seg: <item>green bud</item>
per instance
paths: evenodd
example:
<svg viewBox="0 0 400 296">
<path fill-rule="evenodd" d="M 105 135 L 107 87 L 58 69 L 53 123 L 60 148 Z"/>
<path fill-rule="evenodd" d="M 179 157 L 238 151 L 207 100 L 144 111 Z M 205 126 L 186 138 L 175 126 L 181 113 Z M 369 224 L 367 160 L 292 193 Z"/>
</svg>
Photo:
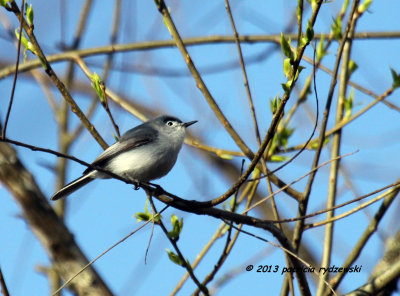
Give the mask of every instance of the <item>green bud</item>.
<svg viewBox="0 0 400 296">
<path fill-rule="evenodd" d="M 307 43 L 311 42 L 314 37 L 314 31 L 312 26 L 310 22 L 307 23 L 306 34 L 306 39 Z"/>
<path fill-rule="evenodd" d="M 226 224 L 222 229 L 221 232 L 222 236 L 224 234 L 229 230 L 230 226 L 231 225 Z"/>
<path fill-rule="evenodd" d="M 358 66 L 353 60 L 350 60 L 348 66 L 348 75 L 349 77 L 357 70 Z"/>
<path fill-rule="evenodd" d="M 289 159 L 289 158 L 285 156 L 279 155 L 274 154 L 274 155 L 271 156 L 269 160 L 269 161 L 274 162 L 283 162 Z"/>
<path fill-rule="evenodd" d="M 183 227 L 183 218 L 179 219 L 178 218 L 175 214 L 171 215 L 171 223 L 173 227 L 172 231 L 168 232 L 168 237 L 174 240 L 178 240 L 179 238 L 179 236 Z"/>
<path fill-rule="evenodd" d="M 154 219 L 154 222 L 158 222 L 161 218 L 161 215 L 157 215 L 157 216 L 154 215 L 148 211 L 148 201 L 147 199 L 145 204 L 144 211 L 145 212 L 139 212 L 134 214 L 134 216 L 137 220 L 137 222 L 141 222 L 142 221 L 146 222 Z"/>
<path fill-rule="evenodd" d="M 322 33 L 316 52 L 316 57 L 317 61 L 319 61 L 323 58 L 326 53 L 326 51 L 324 49 L 324 36 Z"/>
<path fill-rule="evenodd" d="M 311 0 L 311 5 L 313 13 L 316 9 L 318 5 L 318 4 L 317 0 Z"/>
<path fill-rule="evenodd" d="M 277 112 L 279 106 L 280 106 L 282 99 L 280 97 L 276 96 L 275 96 L 273 100 L 270 101 L 270 108 L 273 115 Z"/>
<path fill-rule="evenodd" d="M 342 25 L 341 20 L 339 17 L 335 19 L 333 19 L 333 24 L 332 22 L 331 28 L 333 35 L 336 39 L 341 39 L 342 37 Z"/>
<path fill-rule="evenodd" d="M 139 212 L 137 213 L 135 213 L 134 216 L 137 220 L 137 222 L 141 222 L 142 221 L 146 222 L 150 220 L 151 220 L 152 215 L 147 213 Z"/>
<path fill-rule="evenodd" d="M 276 133 L 277 137 L 277 143 L 278 147 L 282 147 L 286 148 L 288 144 L 289 139 L 294 132 L 295 131 L 294 127 L 293 129 L 291 128 L 285 127 L 278 133 Z"/>
<path fill-rule="evenodd" d="M 343 14 L 345 13 L 347 9 L 349 4 L 349 0 L 345 0 L 343 3 L 341 10 L 341 12 L 339 13 Z"/>
<path fill-rule="evenodd" d="M 290 78 L 292 74 L 292 69 L 291 60 L 290 58 L 286 58 L 285 60 L 284 58 L 283 66 L 283 70 L 285 77 Z"/>
<path fill-rule="evenodd" d="M 176 254 L 172 251 L 168 249 L 166 249 L 166 251 L 170 260 L 174 263 L 180 266 L 184 267 L 185 265 L 184 261 Z"/>
<path fill-rule="evenodd" d="M 353 105 L 354 93 L 354 89 L 351 89 L 350 93 L 348 98 L 344 100 L 344 107 L 345 113 L 343 118 L 344 120 L 348 120 L 351 117 Z"/>
<path fill-rule="evenodd" d="M 303 69 L 305 69 L 305 67 L 300 65 L 299 65 L 295 76 L 295 82 L 298 78 L 299 73 L 300 74 Z"/>
<path fill-rule="evenodd" d="M 26 60 L 27 56 L 26 51 L 28 50 L 32 52 L 32 53 L 36 55 L 36 53 L 35 49 L 33 45 L 27 38 L 23 32 L 22 35 L 19 33 L 18 29 L 15 29 L 15 34 L 18 40 L 21 38 L 21 43 L 24 48 L 23 57 L 24 55 L 24 61 Z M 42 65 L 44 65 L 44 63 L 45 62 L 41 61 Z"/>
<path fill-rule="evenodd" d="M 281 85 L 286 94 L 289 94 L 291 87 L 293 83 L 293 81 L 294 80 L 290 79 L 284 84 L 282 83 Z"/>
<path fill-rule="evenodd" d="M 104 84 L 99 75 L 95 72 L 90 78 L 92 82 L 92 86 L 99 98 L 102 104 L 106 103 L 106 99 L 104 89 Z"/>
<path fill-rule="evenodd" d="M 366 0 L 361 4 L 359 5 L 358 10 L 359 13 L 364 13 L 370 6 L 373 0 Z"/>
<path fill-rule="evenodd" d="M 0 0 L 0 6 L 7 7 L 7 5 L 9 1 L 10 0 Z"/>
<path fill-rule="evenodd" d="M 400 87 L 400 74 L 398 74 L 391 68 L 390 68 L 392 76 L 393 81 L 392 86 L 394 89 Z"/>
<path fill-rule="evenodd" d="M 282 32 L 281 34 L 281 47 L 283 52 L 286 57 L 292 60 L 293 60 L 293 53 L 290 46 L 290 39 L 288 42 L 284 36 Z"/>
<path fill-rule="evenodd" d="M 33 26 L 34 14 L 33 8 L 32 4 L 28 5 L 26 3 L 26 11 L 27 21 L 30 26 Z"/>
<path fill-rule="evenodd" d="M 318 142 L 316 141 L 312 141 L 310 144 L 310 148 L 314 150 L 316 150 L 318 147 Z M 329 137 L 326 137 L 324 140 L 323 147 L 328 144 L 330 140 L 329 141 Z"/>
<path fill-rule="evenodd" d="M 233 158 L 231 155 L 223 153 L 217 151 L 216 154 L 216 155 L 222 159 L 228 160 L 232 160 Z"/>
</svg>

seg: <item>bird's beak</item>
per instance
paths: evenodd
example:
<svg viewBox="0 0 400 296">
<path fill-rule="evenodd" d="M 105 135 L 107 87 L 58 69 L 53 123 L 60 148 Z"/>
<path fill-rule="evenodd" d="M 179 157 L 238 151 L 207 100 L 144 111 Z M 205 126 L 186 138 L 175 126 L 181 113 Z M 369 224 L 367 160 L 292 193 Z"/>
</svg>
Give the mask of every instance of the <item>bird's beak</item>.
<svg viewBox="0 0 400 296">
<path fill-rule="evenodd" d="M 197 120 L 188 122 L 182 124 L 185 128 L 188 127 L 193 124 L 197 122 Z"/>
</svg>

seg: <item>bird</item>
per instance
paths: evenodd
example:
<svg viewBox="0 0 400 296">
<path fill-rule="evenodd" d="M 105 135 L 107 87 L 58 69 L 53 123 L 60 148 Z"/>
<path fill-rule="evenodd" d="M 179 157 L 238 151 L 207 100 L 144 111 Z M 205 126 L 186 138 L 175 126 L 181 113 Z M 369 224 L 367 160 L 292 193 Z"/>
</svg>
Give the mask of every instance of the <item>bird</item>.
<svg viewBox="0 0 400 296">
<path fill-rule="evenodd" d="M 52 195 L 51 200 L 57 200 L 65 197 L 97 178 L 103 179 L 112 178 L 106 173 L 91 167 L 96 167 L 127 179 L 135 183 L 139 182 L 146 183 L 153 180 L 158 179 L 168 174 L 175 164 L 186 134 L 186 128 L 198 121 L 183 122 L 174 116 L 166 115 L 161 115 L 129 130 L 122 135 L 117 142 L 110 146 L 93 161 L 91 166 L 84 171 L 82 176 L 69 183 Z"/>
</svg>

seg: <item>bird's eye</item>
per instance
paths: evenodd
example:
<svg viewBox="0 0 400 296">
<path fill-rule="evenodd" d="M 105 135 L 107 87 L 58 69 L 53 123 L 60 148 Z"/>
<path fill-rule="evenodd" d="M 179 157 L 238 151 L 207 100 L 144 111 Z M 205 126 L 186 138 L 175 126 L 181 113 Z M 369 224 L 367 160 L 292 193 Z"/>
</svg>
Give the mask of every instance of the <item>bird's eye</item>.
<svg viewBox="0 0 400 296">
<path fill-rule="evenodd" d="M 169 126 L 173 126 L 173 122 L 172 121 L 168 121 L 167 124 Z"/>
</svg>

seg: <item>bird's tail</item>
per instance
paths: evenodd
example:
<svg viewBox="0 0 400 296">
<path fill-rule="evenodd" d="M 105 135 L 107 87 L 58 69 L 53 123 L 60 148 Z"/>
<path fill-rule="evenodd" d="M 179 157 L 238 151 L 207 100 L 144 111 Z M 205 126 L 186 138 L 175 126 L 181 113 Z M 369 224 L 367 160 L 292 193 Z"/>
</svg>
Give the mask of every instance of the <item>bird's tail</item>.
<svg viewBox="0 0 400 296">
<path fill-rule="evenodd" d="M 63 198 L 77 190 L 83 186 L 94 180 L 93 176 L 89 173 L 84 175 L 77 179 L 69 183 L 52 195 L 51 200 L 57 200 Z"/>
</svg>

